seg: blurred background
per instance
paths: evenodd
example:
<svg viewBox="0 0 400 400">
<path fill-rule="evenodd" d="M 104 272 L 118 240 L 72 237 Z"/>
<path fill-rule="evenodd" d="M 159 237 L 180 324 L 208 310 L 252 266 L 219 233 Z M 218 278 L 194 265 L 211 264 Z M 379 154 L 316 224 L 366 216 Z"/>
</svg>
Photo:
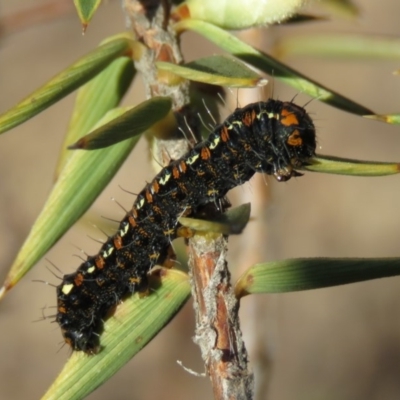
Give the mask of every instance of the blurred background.
<svg viewBox="0 0 400 400">
<path fill-rule="evenodd" d="M 276 400 L 303 399 L 346 400 L 377 399 L 400 399 L 400 277 L 306 292 L 246 297 L 242 302 L 241 315 L 242 325 L 256 377 L 260 399 Z M 400 257 L 400 177 L 362 178 L 306 173 L 304 177 L 279 184 L 270 178 L 260 177 L 235 190 L 230 197 L 234 204 L 252 201 L 253 219 L 242 235 L 230 238 L 231 268 L 234 279 L 255 262 L 296 257 Z M 5 111 L 58 72 L 92 49 L 103 39 L 127 28 L 120 1 L 104 1 L 84 36 L 78 19 L 69 2 L 54 2 L 66 8 L 52 13 L 46 22 L 31 14 L 32 25 L 21 24 L 10 17 L 27 10 L 27 1 L 0 1 L 1 20 L 9 21 L 0 38 L 0 112 Z M 2 281 L 52 187 L 54 170 L 74 101 L 71 96 L 0 138 L 0 276 Z M 63 346 L 59 327 L 41 316 L 52 314 L 56 299 L 54 288 L 32 280 L 40 280 L 58 284 L 58 280 L 48 270 L 49 262 L 44 259 L 0 303 L 0 399 L 32 399 L 40 397 L 60 371 L 70 351 Z M 163 397 L 198 400 L 212 398 L 209 379 L 191 376 L 175 363 L 180 359 L 185 366 L 201 373 L 204 369 L 198 348 L 193 344 L 194 318 L 189 301 L 176 318 L 141 352 L 108 382 L 91 395 L 88 399 L 151 399 Z M 400 65 L 397 61 L 334 61 L 321 58 L 292 57 L 283 60 L 309 77 L 379 113 L 392 113 L 400 111 L 400 77 L 391 75 Z M 400 161 L 400 133 L 398 128 L 345 113 L 314 100 L 306 107 L 316 123 L 319 153 L 359 159 L 382 161 Z M 77 245 L 90 254 L 96 253 L 99 245 L 87 236 L 103 238 L 90 224 L 101 216 L 120 219 L 124 213 L 110 198 L 114 197 L 128 209 L 134 199 L 119 187 L 137 193 L 154 175 L 147 154 L 147 143 L 143 140 L 89 212 L 46 256 L 65 273 L 73 272 L 79 264 Z M 357 2 L 361 12 L 357 20 L 334 18 L 330 21 L 243 32 L 239 37 L 267 51 L 276 40 L 302 33 L 343 32 L 400 36 L 400 2 L 365 0 Z M 228 95 L 228 106 L 222 112 L 225 117 L 236 107 L 237 99 L 243 105 L 272 95 L 286 101 L 297 95 L 296 102 L 301 105 L 309 101 L 308 97 L 274 80 L 267 90 L 241 90 Z M 186 33 L 181 40 L 187 62 L 202 56 L 221 53 L 218 49 L 192 33 Z M 137 104 L 144 99 L 143 85 L 137 80 L 124 104 Z M 48 1 L 37 0 L 29 5 L 47 5 Z"/>
</svg>

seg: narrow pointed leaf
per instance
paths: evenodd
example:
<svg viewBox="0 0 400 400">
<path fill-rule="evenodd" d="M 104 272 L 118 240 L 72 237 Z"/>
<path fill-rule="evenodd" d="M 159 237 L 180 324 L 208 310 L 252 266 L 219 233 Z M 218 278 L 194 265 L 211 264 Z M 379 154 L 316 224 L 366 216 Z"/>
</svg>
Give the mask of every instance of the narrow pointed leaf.
<svg viewBox="0 0 400 400">
<path fill-rule="evenodd" d="M 78 90 L 73 112 L 66 136 L 65 137 L 58 163 L 56 177 L 64 166 L 66 161 L 73 153 L 67 149 L 67 146 L 73 143 L 90 131 L 99 120 L 109 111 L 114 108 L 119 104 L 129 87 L 134 77 L 135 72 L 131 58 L 121 57 L 111 63 L 108 67 Z"/>
<path fill-rule="evenodd" d="M 305 93 L 337 108 L 351 113 L 363 116 L 371 114 L 375 114 L 371 110 L 331 90 L 316 82 L 272 57 L 255 49 L 242 41 L 233 35 L 215 26 L 202 21 L 186 19 L 175 24 L 175 29 L 179 32 L 186 30 L 191 30 L 196 32 L 203 36 L 221 48 L 247 63 L 293 87 L 299 91 Z"/>
<path fill-rule="evenodd" d="M 69 94 L 76 89 L 91 79 L 104 69 L 114 60 L 122 56 L 131 55 L 133 50 L 134 42 L 129 34 L 123 34 L 110 38 L 93 51 L 79 60 L 59 74 L 14 107 L 0 116 L 0 133 L 4 132 L 22 123 L 36 115 Z"/>
<path fill-rule="evenodd" d="M 314 258 L 308 259 L 294 259 L 271 262 L 254 265 L 240 277 L 235 287 L 235 292 L 238 298 L 249 294 L 272 293 L 288 292 L 315 289 L 340 285 L 387 277 L 400 275 L 400 258 L 364 259 Z"/>
<path fill-rule="evenodd" d="M 158 69 L 173 73 L 186 79 L 210 84 L 231 87 L 252 87 L 265 85 L 268 81 L 260 76 L 244 64 L 234 58 L 220 55 L 203 58 L 183 65 L 178 65 L 166 62 L 156 62 Z"/>
<path fill-rule="evenodd" d="M 141 134 L 159 121 L 166 117 L 171 109 L 172 103 L 171 98 L 161 97 L 154 97 L 130 109 L 115 119 L 100 127 L 80 139 L 68 148 L 73 149 L 78 149 L 93 150 L 107 147 Z"/>
<path fill-rule="evenodd" d="M 212 221 L 192 218 L 182 217 L 178 218 L 179 223 L 185 227 L 189 228 L 195 232 L 209 232 L 223 234 L 225 235 L 240 234 L 247 224 L 250 218 L 251 204 L 248 203 L 234 208 L 215 218 Z"/>
<path fill-rule="evenodd" d="M 99 6 L 101 2 L 101 0 L 74 0 L 74 3 L 80 19 L 83 27 L 83 31 L 85 32 L 88 25 L 95 12 Z"/>
<path fill-rule="evenodd" d="M 369 115 L 365 117 L 367 118 L 388 123 L 391 124 L 396 125 L 400 124 L 400 114 L 389 114 L 385 115 Z"/>
<path fill-rule="evenodd" d="M 4 284 L 5 290 L 11 289 L 29 270 L 85 212 L 106 186 L 118 170 L 137 142 L 140 138 L 136 137 L 128 141 L 123 142 L 109 148 L 91 152 L 76 151 L 70 158 L 61 173 L 41 213 L 35 222 L 28 237 L 23 245 L 14 262 Z M 112 110 L 98 124 L 103 124 L 122 110 Z"/>
<path fill-rule="evenodd" d="M 186 302 L 190 295 L 190 286 L 188 276 L 182 271 L 161 269 L 157 272 L 161 277 L 156 290 L 151 290 L 148 297 L 142 298 L 137 294 L 126 299 L 123 303 L 119 305 L 114 316 L 105 322 L 105 330 L 101 336 L 101 343 L 103 347 L 99 354 L 89 356 L 80 352 L 74 352 L 55 381 L 42 399 L 74 400 L 81 399 L 85 397 L 113 375 L 137 353 L 164 327 Z"/>
<path fill-rule="evenodd" d="M 319 3 L 319 7 L 325 8 L 331 14 L 338 17 L 350 19 L 352 20 L 359 16 L 360 10 L 358 6 L 351 0 L 324 0 Z"/>
<path fill-rule="evenodd" d="M 328 156 L 318 155 L 310 160 L 310 165 L 302 167 L 302 169 L 315 172 L 320 172 L 334 174 L 357 176 L 383 176 L 397 174 L 400 172 L 400 163 L 376 162 L 364 161 Z"/>
<path fill-rule="evenodd" d="M 303 35 L 298 35 L 285 38 L 279 41 L 275 48 L 276 53 L 281 57 L 292 56 L 294 55 L 319 56 L 325 59 L 341 59 L 361 61 L 370 60 L 400 60 L 400 38 L 385 36 L 380 36 L 331 33 L 333 34 Z"/>
</svg>

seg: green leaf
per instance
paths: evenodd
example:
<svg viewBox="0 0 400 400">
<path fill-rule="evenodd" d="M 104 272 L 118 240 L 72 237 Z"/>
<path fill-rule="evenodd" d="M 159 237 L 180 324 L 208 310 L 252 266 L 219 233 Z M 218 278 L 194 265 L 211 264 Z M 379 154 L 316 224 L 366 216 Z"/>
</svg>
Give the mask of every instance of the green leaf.
<svg viewBox="0 0 400 400">
<path fill-rule="evenodd" d="M 251 204 L 247 203 L 229 210 L 220 216 L 215 217 L 213 221 L 183 217 L 178 218 L 178 222 L 183 226 L 189 228 L 195 232 L 209 232 L 226 235 L 237 234 L 241 233 L 247 224 L 250 218 Z"/>
<path fill-rule="evenodd" d="M 315 172 L 356 176 L 383 176 L 397 174 L 400 172 L 400 163 L 376 162 L 355 160 L 330 156 L 319 155 L 310 159 L 310 165 L 303 166 L 302 169 Z"/>
<path fill-rule="evenodd" d="M 96 49 L 66 69 L 4 114 L 0 115 L 0 133 L 4 132 L 22 123 L 36 115 L 69 94 L 73 91 L 87 82 L 103 70 L 114 60 L 122 56 L 131 56 L 134 49 L 134 42 L 129 34 L 120 34 L 108 39 Z"/>
<path fill-rule="evenodd" d="M 93 150 L 107 147 L 141 134 L 148 129 L 167 116 L 172 106 L 172 102 L 170 98 L 162 97 L 154 97 L 130 109 L 106 124 L 92 131 L 92 132 L 78 140 L 75 144 L 68 147 L 71 149 L 78 149 Z"/>
<path fill-rule="evenodd" d="M 366 118 L 384 122 L 391 124 L 396 125 L 400 124 L 400 114 L 387 114 L 385 115 L 371 115 L 365 116 Z"/>
<path fill-rule="evenodd" d="M 305 55 L 308 56 L 317 56 L 322 57 L 326 60 L 335 59 L 341 59 L 361 61 L 370 60 L 400 60 L 400 38 L 385 36 L 380 36 L 348 34 L 339 34 L 335 33 L 333 34 L 303 35 L 289 36 L 279 41 L 277 45 L 274 47 L 275 51 L 280 57 Z"/>
<path fill-rule="evenodd" d="M 69 159 L 65 167 L 62 171 L 39 216 L 35 222 L 26 240 L 18 254 L 5 281 L 4 290 L 10 290 L 32 267 L 84 213 L 107 185 L 136 144 L 139 138 L 137 137 L 108 148 L 92 152 L 76 151 Z M 117 109 L 110 112 L 97 124 L 101 125 L 107 122 L 110 118 L 114 118 L 116 113 L 122 113 L 124 110 Z"/>
<path fill-rule="evenodd" d="M 251 294 L 289 292 L 322 288 L 364 281 L 374 279 L 400 275 L 400 258 L 362 259 L 310 258 L 308 259 L 294 259 L 257 264 L 253 266 L 241 276 L 235 286 L 235 292 L 238 298 Z"/>
<path fill-rule="evenodd" d="M 55 381 L 41 400 L 71 400 L 82 399 L 111 377 L 149 342 L 171 319 L 185 303 L 190 295 L 190 286 L 188 276 L 182 271 L 161 269 L 157 273 L 161 279 L 156 290 L 151 290 L 149 297 L 141 298 L 137 293 L 127 299 L 119 305 L 114 316 L 105 322 L 105 330 L 101 337 L 101 343 L 103 347 L 99 354 L 89 356 L 81 352 L 74 352 Z"/>
<path fill-rule="evenodd" d="M 131 58 L 122 57 L 114 61 L 103 71 L 78 90 L 73 112 L 66 136 L 65 137 L 57 167 L 57 176 L 64 166 L 67 159 L 74 152 L 67 150 L 67 146 L 73 143 L 90 131 L 97 122 L 109 111 L 114 108 L 119 104 L 129 87 L 134 77 L 135 72 Z"/>
<path fill-rule="evenodd" d="M 99 6 L 101 2 L 101 0 L 74 0 L 74 3 L 80 19 L 83 26 L 83 31 L 85 32 L 88 24 Z"/>
<path fill-rule="evenodd" d="M 251 87 L 262 86 L 266 84 L 267 80 L 261 77 L 247 66 L 239 61 L 231 57 L 221 55 L 217 55 L 200 59 L 183 65 L 179 65 L 166 62 L 156 62 L 157 68 L 177 75 L 186 79 L 209 84 L 231 87 Z"/>
<path fill-rule="evenodd" d="M 247 44 L 243 42 L 233 35 L 215 26 L 202 21 L 186 19 L 175 24 L 176 31 L 192 30 L 200 34 L 221 48 L 247 63 L 263 71 L 277 79 L 293 87 L 299 91 L 305 93 L 337 108 L 351 113 L 363 116 L 371 114 L 375 114 L 371 110 L 346 98 L 339 94 L 321 85 L 309 78 L 272 57 L 255 49 Z"/>
<path fill-rule="evenodd" d="M 360 15 L 360 11 L 357 5 L 351 0 L 324 0 L 319 2 L 319 7 L 322 7 L 335 16 L 353 20 Z"/>
</svg>

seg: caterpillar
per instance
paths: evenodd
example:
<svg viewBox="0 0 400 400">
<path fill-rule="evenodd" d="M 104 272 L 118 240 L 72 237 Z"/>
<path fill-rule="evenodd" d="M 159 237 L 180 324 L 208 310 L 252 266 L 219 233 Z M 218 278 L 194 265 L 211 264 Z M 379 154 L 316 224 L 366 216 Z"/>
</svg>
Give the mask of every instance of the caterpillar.
<svg viewBox="0 0 400 400">
<path fill-rule="evenodd" d="M 94 354 L 100 351 L 100 337 L 103 327 L 103 319 L 126 295 L 137 292 L 146 280 L 147 273 L 156 264 L 161 264 L 167 259 L 171 241 L 177 237 L 178 218 L 183 215 L 195 215 L 200 207 L 222 198 L 231 189 L 246 182 L 257 172 L 273 175 L 279 182 L 288 181 L 291 177 L 303 175 L 295 170 L 305 165 L 315 153 L 316 143 L 315 128 L 311 119 L 303 108 L 293 103 L 270 99 L 265 102 L 257 102 L 235 110 L 225 121 L 214 129 L 206 140 L 197 144 L 183 157 L 172 162 L 158 173 L 155 177 L 138 195 L 131 209 L 122 220 L 116 233 L 103 244 L 98 254 L 87 258 L 74 273 L 65 275 L 57 290 L 57 313 L 56 318 L 65 341 L 74 350 Z"/>
</svg>

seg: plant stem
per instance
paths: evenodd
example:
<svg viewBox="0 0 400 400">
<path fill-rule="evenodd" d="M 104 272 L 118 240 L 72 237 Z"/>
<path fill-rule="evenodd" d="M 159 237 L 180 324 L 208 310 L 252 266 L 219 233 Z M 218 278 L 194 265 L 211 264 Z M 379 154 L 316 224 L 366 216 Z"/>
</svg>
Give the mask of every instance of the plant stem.
<svg viewBox="0 0 400 400">
<path fill-rule="evenodd" d="M 177 112 L 190 102 L 189 93 L 189 82 L 185 79 L 170 85 L 167 78 L 161 79 L 155 64 L 156 61 L 166 61 L 177 64 L 181 63 L 183 59 L 177 36 L 173 29 L 169 25 L 164 30 L 165 16 L 169 14 L 166 2 L 158 0 L 125 0 L 124 7 L 137 40 L 143 43 L 147 49 L 139 60 L 135 62 L 135 67 L 142 77 L 145 87 L 146 97 L 161 96 L 169 97 L 172 101 L 172 109 Z M 164 140 L 153 140 L 152 156 L 155 160 L 154 165 L 167 165 L 171 159 L 178 159 L 188 152 L 192 144 L 182 135 Z"/>
<path fill-rule="evenodd" d="M 200 346 L 202 357 L 205 362 L 207 372 L 212 382 L 215 399 L 220 400 L 236 399 L 241 400 L 254 398 L 254 378 L 248 367 L 248 359 L 246 349 L 242 337 L 238 315 L 239 303 L 234 294 L 230 279 L 230 273 L 227 267 L 226 257 L 227 251 L 227 240 L 224 236 L 198 235 L 190 240 L 190 254 L 189 263 L 191 267 L 192 279 L 192 291 L 196 316 L 196 329 L 195 342 Z"/>
</svg>

